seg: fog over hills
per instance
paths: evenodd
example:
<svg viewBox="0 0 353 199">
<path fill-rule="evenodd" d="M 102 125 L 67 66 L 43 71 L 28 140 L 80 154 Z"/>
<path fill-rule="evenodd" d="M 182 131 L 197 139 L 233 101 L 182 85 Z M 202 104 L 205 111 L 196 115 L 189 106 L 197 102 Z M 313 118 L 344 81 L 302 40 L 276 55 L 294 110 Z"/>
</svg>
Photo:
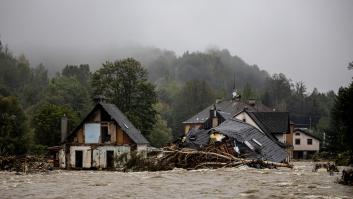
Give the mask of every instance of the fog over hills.
<svg viewBox="0 0 353 199">
<path fill-rule="evenodd" d="M 351 73 L 347 72 L 346 65 L 353 60 L 353 27 L 351 21 L 353 17 L 353 2 L 348 0 L 338 1 L 275 1 L 162 1 L 158 0 L 150 1 L 87 1 L 83 0 L 75 1 L 34 1 L 2 0 L 0 4 L 0 39 L 9 46 L 16 55 L 25 54 L 33 65 L 44 63 L 51 73 L 58 71 L 67 64 L 89 63 L 94 69 L 101 65 L 105 60 L 113 60 L 128 56 L 134 56 L 143 62 L 151 60 L 165 49 L 172 51 L 178 56 L 182 56 L 184 52 L 205 51 L 210 48 L 228 49 L 231 54 L 238 56 L 251 65 L 256 65 L 272 74 L 282 72 L 292 79 L 298 81 L 304 81 L 310 90 L 316 87 L 321 91 L 336 90 L 341 86 L 346 86 L 351 78 Z"/>
</svg>

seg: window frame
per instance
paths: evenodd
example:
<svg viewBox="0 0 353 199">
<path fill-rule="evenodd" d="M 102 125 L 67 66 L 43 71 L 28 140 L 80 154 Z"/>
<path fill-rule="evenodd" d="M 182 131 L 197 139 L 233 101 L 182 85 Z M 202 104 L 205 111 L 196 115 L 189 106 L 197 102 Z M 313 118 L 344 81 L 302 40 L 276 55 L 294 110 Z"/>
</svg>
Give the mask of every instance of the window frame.
<svg viewBox="0 0 353 199">
<path fill-rule="evenodd" d="M 295 145 L 301 145 L 301 139 L 300 138 L 296 138 L 295 141 Z"/>
<path fill-rule="evenodd" d="M 307 145 L 313 145 L 313 139 L 309 138 L 307 140 Z M 310 144 L 309 142 L 310 140 Z"/>
</svg>

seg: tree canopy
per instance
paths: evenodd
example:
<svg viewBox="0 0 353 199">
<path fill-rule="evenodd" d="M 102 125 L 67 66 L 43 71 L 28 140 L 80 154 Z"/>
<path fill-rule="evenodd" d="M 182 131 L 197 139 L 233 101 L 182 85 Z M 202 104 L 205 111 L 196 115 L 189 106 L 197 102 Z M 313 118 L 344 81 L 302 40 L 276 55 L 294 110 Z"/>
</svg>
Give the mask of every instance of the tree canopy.
<svg viewBox="0 0 353 199">
<path fill-rule="evenodd" d="M 157 96 L 153 84 L 147 81 L 147 71 L 143 68 L 139 62 L 132 58 L 125 59 L 113 62 L 106 62 L 102 68 L 93 73 L 92 80 L 93 95 L 103 95 L 107 97 L 108 101 L 116 105 L 132 122 L 137 128 L 139 128 L 144 135 L 148 135 L 153 128 L 156 118 L 155 119 L 156 112 L 153 106 L 157 101 Z"/>
</svg>

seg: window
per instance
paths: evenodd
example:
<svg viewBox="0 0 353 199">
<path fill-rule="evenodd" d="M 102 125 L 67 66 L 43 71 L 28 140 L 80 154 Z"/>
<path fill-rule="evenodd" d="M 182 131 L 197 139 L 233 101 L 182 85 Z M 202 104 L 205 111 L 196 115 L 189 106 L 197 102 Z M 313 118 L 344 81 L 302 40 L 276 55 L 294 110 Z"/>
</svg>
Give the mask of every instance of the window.
<svg viewBox="0 0 353 199">
<path fill-rule="evenodd" d="M 296 136 L 300 136 L 300 133 L 295 133 Z"/>
<path fill-rule="evenodd" d="M 300 139 L 295 139 L 295 145 L 300 145 Z"/>
<path fill-rule="evenodd" d="M 307 139 L 307 143 L 308 145 L 312 145 L 312 139 Z"/>
<path fill-rule="evenodd" d="M 110 139 L 111 137 L 108 132 L 108 126 L 101 126 L 101 133 L 102 143 L 110 142 Z"/>
<path fill-rule="evenodd" d="M 87 123 L 84 125 L 85 137 L 85 143 L 99 143 L 100 129 L 100 123 Z"/>
</svg>

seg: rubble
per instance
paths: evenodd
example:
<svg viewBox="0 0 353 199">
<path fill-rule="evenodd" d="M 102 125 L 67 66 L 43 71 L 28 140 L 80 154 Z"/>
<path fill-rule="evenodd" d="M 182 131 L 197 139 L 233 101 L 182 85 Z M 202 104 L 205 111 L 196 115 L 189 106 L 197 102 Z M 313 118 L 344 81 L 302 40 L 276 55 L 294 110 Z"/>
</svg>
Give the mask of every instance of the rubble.
<svg viewBox="0 0 353 199">
<path fill-rule="evenodd" d="M 176 168 L 181 168 L 190 170 L 194 169 L 215 168 L 232 167 L 236 167 L 241 165 L 245 165 L 256 168 L 268 168 L 272 169 L 274 168 L 283 167 L 292 168 L 292 165 L 287 163 L 281 163 L 261 160 L 259 159 L 248 159 L 237 157 L 229 153 L 223 149 L 227 148 L 222 145 L 208 145 L 210 146 L 198 150 L 187 148 L 183 148 L 179 149 L 174 146 L 162 148 L 161 155 L 151 157 L 146 159 L 141 157 L 137 154 L 131 156 L 129 160 L 125 164 L 123 170 L 126 171 L 153 171 L 170 170 Z"/>
<path fill-rule="evenodd" d="M 349 169 L 347 170 L 343 170 L 342 173 L 341 179 L 338 180 L 338 183 L 346 185 L 350 185 L 353 186 L 353 169 Z"/>
<path fill-rule="evenodd" d="M 339 170 L 335 163 L 332 163 L 329 162 L 325 163 L 317 163 L 314 165 L 313 172 L 317 172 L 318 170 L 322 168 L 327 170 L 327 173 L 328 171 L 331 175 L 335 172 L 339 172 Z"/>
<path fill-rule="evenodd" d="M 27 173 L 43 172 L 54 169 L 53 168 L 53 162 L 48 160 L 44 157 L 30 156 L 22 155 L 24 156 L 0 156 L 0 170 L 13 171 Z"/>
</svg>

